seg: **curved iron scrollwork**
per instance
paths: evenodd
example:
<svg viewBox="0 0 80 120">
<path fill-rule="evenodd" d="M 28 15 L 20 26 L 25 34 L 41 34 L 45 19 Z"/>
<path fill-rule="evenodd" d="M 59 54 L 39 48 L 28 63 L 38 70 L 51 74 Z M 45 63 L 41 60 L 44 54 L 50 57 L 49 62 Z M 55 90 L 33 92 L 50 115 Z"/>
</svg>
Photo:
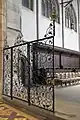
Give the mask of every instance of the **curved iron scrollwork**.
<svg viewBox="0 0 80 120">
<path fill-rule="evenodd" d="M 52 21 L 49 25 L 49 26 L 46 31 L 46 35 L 45 33 L 44 37 L 48 37 L 53 35 L 53 27 L 52 29 L 53 25 L 53 23 Z"/>
<path fill-rule="evenodd" d="M 9 49 L 10 50 L 5 50 L 4 53 L 4 94 L 9 95 L 10 97 L 10 93 L 11 85 L 10 87 L 11 83 L 11 73 L 10 75 L 11 71 L 11 50 Z"/>
<path fill-rule="evenodd" d="M 46 80 L 49 78 L 51 78 L 52 80 L 53 74 L 52 76 L 53 70 L 53 52 L 52 45 L 46 44 L 44 44 L 45 41 L 47 40 L 47 43 L 50 39 L 51 40 L 54 38 L 47 39 L 46 37 L 46 40 L 41 41 L 44 42 L 41 44 L 34 44 L 33 49 L 34 53 L 33 51 L 33 57 L 34 55 L 33 60 L 33 79 L 34 83 L 39 84 L 46 84 Z"/>
<path fill-rule="evenodd" d="M 3 85 L 4 91 L 3 89 L 4 94 L 8 95 L 9 97 L 11 95 L 10 91 L 11 87 L 11 73 L 10 75 L 11 71 L 11 51 L 12 50 L 8 49 L 4 51 L 3 61 L 4 69 L 3 67 L 4 71 L 4 74 L 3 79 L 4 77 Z M 7 37 L 4 41 L 4 48 L 10 47 L 9 46 L 7 42 Z"/>
<path fill-rule="evenodd" d="M 12 98 L 13 97 L 20 99 L 37 106 L 48 110 L 53 110 L 53 87 L 48 85 L 44 85 L 46 84 L 47 77 L 52 78 L 52 45 L 44 44 L 45 43 L 39 44 L 40 43 L 39 41 L 37 45 L 36 43 L 38 42 L 29 42 L 24 45 L 25 44 L 21 44 L 25 42 L 22 38 L 21 35 L 19 35 L 16 40 L 15 43 L 16 46 L 12 47 L 12 49 L 11 48 L 7 49 L 4 50 L 4 93 L 7 95 L 11 96 L 11 92 L 12 92 Z M 11 87 L 11 64 L 12 63 L 12 90 L 13 91 L 10 91 Z M 33 83 L 33 77 L 34 79 L 36 84 L 34 86 Z M 50 40 L 46 38 L 47 42 L 48 41 Z M 12 50 L 12 56 L 12 58 L 11 55 L 11 50 Z M 45 40 L 46 39 L 43 39 L 43 43 Z M 11 63 L 11 58 L 13 59 Z"/>
<path fill-rule="evenodd" d="M 27 68 L 28 70 L 27 65 L 27 45 L 23 45 L 21 46 L 20 46 L 13 48 L 13 73 L 14 71 L 13 76 L 13 95 L 14 97 L 18 97 L 19 98 L 27 101 L 28 100 L 27 91 L 27 85 L 25 88 L 25 84 L 26 86 L 28 79 L 28 77 Z M 16 40 L 15 45 L 18 45 L 23 43 L 26 41 L 23 41 L 22 37 L 22 33 L 20 36 L 19 34 Z M 23 66 L 22 65 L 22 60 L 23 60 L 25 65 Z M 23 70 L 22 72 L 22 67 L 25 67 L 24 70 L 24 71 Z M 24 72 L 24 78 L 23 77 L 23 71 Z"/>
<path fill-rule="evenodd" d="M 51 110 L 52 111 L 53 110 L 52 105 L 53 107 L 53 88 L 54 87 L 50 86 L 45 85 L 47 86 L 43 85 L 38 86 L 40 85 L 34 85 L 36 86 L 32 86 L 30 92 L 30 97 L 31 99 L 30 100 L 31 104 L 41 107 L 45 109 Z"/>
<path fill-rule="evenodd" d="M 49 25 L 49 27 L 48 27 L 44 36 L 46 38 L 51 36 L 55 36 L 55 20 L 53 20 Z M 46 39 L 45 42 L 45 44 L 52 45 L 53 45 L 53 39 Z"/>
</svg>

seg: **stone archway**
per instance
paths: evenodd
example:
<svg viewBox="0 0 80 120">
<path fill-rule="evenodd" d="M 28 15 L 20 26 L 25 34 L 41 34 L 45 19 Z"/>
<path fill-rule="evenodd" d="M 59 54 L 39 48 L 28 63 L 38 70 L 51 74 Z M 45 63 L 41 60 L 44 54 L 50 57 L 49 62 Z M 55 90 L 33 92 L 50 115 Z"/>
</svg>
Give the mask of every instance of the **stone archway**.
<svg viewBox="0 0 80 120">
<path fill-rule="evenodd" d="M 2 99 L 2 88 L 3 84 L 2 86 L 3 81 L 2 83 L 3 79 L 3 53 L 4 41 L 6 37 L 6 0 L 0 0 L 0 99 Z"/>
</svg>

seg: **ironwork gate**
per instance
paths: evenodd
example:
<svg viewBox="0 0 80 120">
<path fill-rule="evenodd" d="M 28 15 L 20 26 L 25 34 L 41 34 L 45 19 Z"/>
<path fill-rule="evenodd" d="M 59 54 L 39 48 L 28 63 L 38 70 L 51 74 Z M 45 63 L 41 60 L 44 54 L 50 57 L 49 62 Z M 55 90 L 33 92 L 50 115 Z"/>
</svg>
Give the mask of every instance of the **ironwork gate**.
<svg viewBox="0 0 80 120">
<path fill-rule="evenodd" d="M 45 38 L 39 40 L 35 40 L 30 42 L 26 42 L 20 39 L 19 39 L 15 42 L 14 46 L 10 47 L 4 48 L 4 62 L 3 66 L 4 70 L 3 81 L 3 94 L 9 97 L 11 97 L 11 101 L 14 98 L 16 98 L 27 102 L 29 106 L 30 105 L 34 105 L 54 112 L 54 85 L 50 84 L 46 84 L 48 80 L 52 81 L 54 77 L 54 61 L 53 36 Z"/>
</svg>

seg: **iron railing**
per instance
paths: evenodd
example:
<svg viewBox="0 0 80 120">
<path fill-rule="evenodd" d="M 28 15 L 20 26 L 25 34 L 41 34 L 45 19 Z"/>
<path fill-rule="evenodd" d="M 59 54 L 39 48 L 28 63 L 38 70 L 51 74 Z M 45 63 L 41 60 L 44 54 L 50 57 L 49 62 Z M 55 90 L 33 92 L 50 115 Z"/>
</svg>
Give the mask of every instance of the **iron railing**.
<svg viewBox="0 0 80 120">
<path fill-rule="evenodd" d="M 46 109 L 54 112 L 54 85 L 48 85 L 46 84 L 46 80 L 49 79 L 53 80 L 54 78 L 54 72 L 53 63 L 54 59 L 53 54 L 54 51 L 53 46 L 53 36 L 52 36 L 41 39 L 28 42 L 19 42 L 19 44 L 16 43 L 15 46 L 4 48 L 4 61 L 3 65 L 4 70 L 3 71 L 4 73 L 3 78 L 4 82 L 3 87 L 3 94 L 7 96 L 11 97 L 11 101 L 14 98 L 21 99 L 19 100 L 25 101 L 29 104 L 27 105 L 34 105 L 44 109 Z"/>
</svg>

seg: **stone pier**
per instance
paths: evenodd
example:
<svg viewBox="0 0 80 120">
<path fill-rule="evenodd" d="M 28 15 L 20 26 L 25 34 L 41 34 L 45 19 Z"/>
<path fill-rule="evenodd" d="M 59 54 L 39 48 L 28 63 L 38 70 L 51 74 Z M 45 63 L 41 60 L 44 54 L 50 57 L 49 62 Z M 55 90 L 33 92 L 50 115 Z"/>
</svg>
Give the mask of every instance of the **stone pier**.
<svg viewBox="0 0 80 120">
<path fill-rule="evenodd" d="M 6 0 L 0 0 L 0 101 L 2 98 L 2 94 L 3 80 L 3 53 L 4 41 L 6 37 Z"/>
</svg>

